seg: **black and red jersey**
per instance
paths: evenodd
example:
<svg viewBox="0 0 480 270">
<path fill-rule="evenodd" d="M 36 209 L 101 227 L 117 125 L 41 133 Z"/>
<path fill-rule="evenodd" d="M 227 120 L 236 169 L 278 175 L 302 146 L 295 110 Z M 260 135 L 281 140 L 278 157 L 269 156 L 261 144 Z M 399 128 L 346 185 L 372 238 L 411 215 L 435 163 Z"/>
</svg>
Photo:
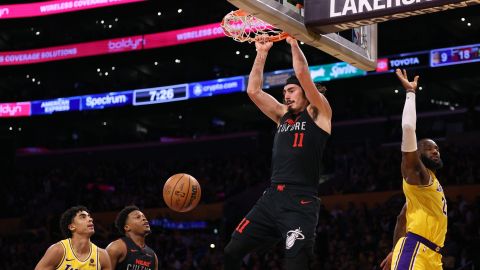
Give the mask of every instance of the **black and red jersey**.
<svg viewBox="0 0 480 270">
<path fill-rule="evenodd" d="M 155 253 L 150 247 L 146 246 L 142 248 L 137 245 L 128 237 L 122 237 L 121 239 L 125 242 L 127 249 L 127 253 L 125 259 L 121 262 L 116 265 L 116 270 L 155 270 Z"/>
<path fill-rule="evenodd" d="M 317 188 L 319 181 L 323 151 L 329 134 L 318 126 L 313 120 L 306 109 L 298 114 L 287 112 L 281 119 L 274 140 L 272 154 L 272 172 L 271 181 L 275 184 L 287 184 L 303 186 L 310 186 L 313 188 Z"/>
</svg>

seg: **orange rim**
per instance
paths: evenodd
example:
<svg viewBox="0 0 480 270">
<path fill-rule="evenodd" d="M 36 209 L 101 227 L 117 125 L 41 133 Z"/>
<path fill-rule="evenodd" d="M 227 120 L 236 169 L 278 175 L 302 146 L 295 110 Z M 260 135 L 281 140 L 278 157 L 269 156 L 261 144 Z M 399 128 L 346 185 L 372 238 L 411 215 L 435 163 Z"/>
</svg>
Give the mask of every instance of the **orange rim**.
<svg viewBox="0 0 480 270">
<path fill-rule="evenodd" d="M 250 15 L 250 14 L 240 9 L 239 10 L 233 11 L 233 14 L 236 16 L 246 16 Z"/>
<path fill-rule="evenodd" d="M 286 39 L 289 35 L 287 33 L 283 32 L 279 34 L 274 36 L 270 36 L 269 39 L 270 41 L 275 42 L 280 41 Z"/>
<path fill-rule="evenodd" d="M 286 39 L 289 35 L 283 31 L 278 34 L 269 36 L 268 40 L 272 42 L 277 42 Z M 232 13 L 234 16 L 243 17 L 250 15 L 250 14 L 240 9 L 238 10 L 232 12 Z M 225 35 L 229 37 L 232 37 L 232 34 L 230 33 L 223 27 L 225 18 L 223 18 L 221 22 L 221 25 L 223 29 Z M 255 38 L 250 37 L 244 40 L 250 42 L 255 42 Z"/>
</svg>

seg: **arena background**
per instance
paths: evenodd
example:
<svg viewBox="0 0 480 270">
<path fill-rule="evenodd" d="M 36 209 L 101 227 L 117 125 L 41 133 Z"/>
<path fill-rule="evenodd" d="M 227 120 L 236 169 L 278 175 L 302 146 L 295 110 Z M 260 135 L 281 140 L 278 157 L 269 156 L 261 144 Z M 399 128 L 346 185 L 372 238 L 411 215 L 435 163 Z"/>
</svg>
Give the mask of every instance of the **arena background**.
<svg viewBox="0 0 480 270">
<path fill-rule="evenodd" d="M 129 204 L 135 204 L 144 209 L 152 223 L 153 235 L 148 237 L 149 244 L 157 253 L 163 269 L 222 269 L 223 247 L 233 229 L 268 184 L 271 148 L 274 126 L 250 101 L 245 92 L 241 92 L 148 106 L 128 106 L 98 110 L 62 112 L 39 116 L 0 118 L 1 205 L 0 218 L 0 269 L 33 269 L 49 245 L 61 239 L 58 227 L 59 214 L 76 203 L 86 205 L 93 213 L 97 230 L 92 240 L 103 248 L 118 235 L 111 224 L 118 210 Z M 401 115 L 404 99 L 403 90 L 392 72 L 386 71 L 355 77 L 324 82 L 328 89 L 327 96 L 333 108 L 333 132 L 326 151 L 320 189 L 323 202 L 318 229 L 317 248 L 319 269 L 379 269 L 379 264 L 390 249 L 395 222 L 404 200 L 401 190 L 400 163 Z M 226 37 L 173 46 L 41 63 L 0 67 L 0 103 L 42 100 L 181 84 L 248 75 L 255 55 L 254 44 L 238 44 Z M 403 64 L 409 73 L 421 75 L 417 106 L 417 137 L 432 137 L 439 143 L 445 166 L 438 175 L 448 197 L 449 225 L 443 269 L 478 269 L 480 265 L 480 166 L 480 119 L 480 64 L 476 62 L 431 68 L 426 64 Z M 0 52 L 19 51 L 163 32 L 219 22 L 224 15 L 236 8 L 225 1 L 149 1 L 34 18 L 0 19 Z M 480 43 L 480 7 L 462 9 L 379 24 L 379 58 L 401 59 L 403 53 L 418 52 Z M 166 209 L 161 195 L 164 181 L 176 172 L 187 172 L 200 180 L 203 196 L 200 204 L 192 213 L 178 214 Z M 245 261 L 245 269 L 281 269 L 281 248 L 251 254 Z M 265 71 L 270 72 L 292 68 L 288 44 L 279 41 L 270 51 Z M 308 46 L 301 46 L 311 66 L 338 63 L 336 59 Z M 277 98 L 281 99 L 281 86 L 267 90 Z M 14 2 L 0 1 L 4 6 Z"/>
</svg>

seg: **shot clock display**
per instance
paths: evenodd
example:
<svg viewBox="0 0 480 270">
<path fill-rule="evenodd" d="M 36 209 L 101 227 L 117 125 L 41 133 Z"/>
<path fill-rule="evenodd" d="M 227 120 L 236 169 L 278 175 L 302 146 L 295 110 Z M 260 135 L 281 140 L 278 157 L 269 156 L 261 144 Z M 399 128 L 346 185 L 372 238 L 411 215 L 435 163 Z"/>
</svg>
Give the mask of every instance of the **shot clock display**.
<svg viewBox="0 0 480 270">
<path fill-rule="evenodd" d="M 480 61 L 480 44 L 472 44 L 474 45 L 469 45 L 432 50 L 430 54 L 431 63 L 431 67 L 435 67 L 467 63 L 476 62 Z"/>
</svg>

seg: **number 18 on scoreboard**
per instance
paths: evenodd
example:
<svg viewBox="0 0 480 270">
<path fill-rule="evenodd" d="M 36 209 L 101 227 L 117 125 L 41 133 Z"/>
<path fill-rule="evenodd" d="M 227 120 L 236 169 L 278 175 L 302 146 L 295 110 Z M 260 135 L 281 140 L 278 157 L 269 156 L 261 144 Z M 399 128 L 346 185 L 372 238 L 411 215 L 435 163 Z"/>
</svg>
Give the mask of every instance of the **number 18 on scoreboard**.
<svg viewBox="0 0 480 270">
<path fill-rule="evenodd" d="M 458 47 L 444 48 L 442 49 L 432 50 L 430 55 L 431 61 L 431 67 L 435 67 L 467 63 L 476 62 L 480 61 L 480 44 L 473 44 L 475 45 L 470 45 Z"/>
</svg>

